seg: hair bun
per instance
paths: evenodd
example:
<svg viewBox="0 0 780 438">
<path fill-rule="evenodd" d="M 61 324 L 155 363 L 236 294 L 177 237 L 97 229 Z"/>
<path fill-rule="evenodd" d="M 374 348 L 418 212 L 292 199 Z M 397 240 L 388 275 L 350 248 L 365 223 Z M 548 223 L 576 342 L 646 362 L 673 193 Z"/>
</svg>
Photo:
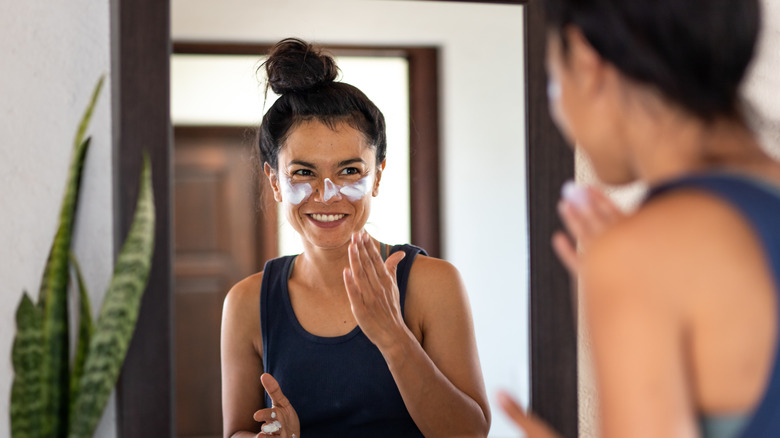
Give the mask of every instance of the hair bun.
<svg viewBox="0 0 780 438">
<path fill-rule="evenodd" d="M 287 38 L 276 44 L 271 51 L 264 65 L 266 69 L 268 84 L 275 93 L 281 95 L 291 91 L 298 92 L 315 88 L 325 83 L 333 82 L 336 78 L 339 70 L 334 60 L 330 55 L 324 54 L 313 46 L 297 38 Z"/>
</svg>

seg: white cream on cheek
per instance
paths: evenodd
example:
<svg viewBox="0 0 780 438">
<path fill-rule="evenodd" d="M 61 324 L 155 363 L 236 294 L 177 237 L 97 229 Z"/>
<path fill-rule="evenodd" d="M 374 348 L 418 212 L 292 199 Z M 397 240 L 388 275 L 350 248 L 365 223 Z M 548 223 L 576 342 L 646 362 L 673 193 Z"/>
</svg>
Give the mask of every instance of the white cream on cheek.
<svg viewBox="0 0 780 438">
<path fill-rule="evenodd" d="M 313 193 L 310 183 L 292 183 L 289 177 L 283 174 L 280 177 L 280 188 L 283 202 L 288 202 L 295 205 L 299 204 L 309 197 Z"/>
<path fill-rule="evenodd" d="M 373 174 L 370 174 L 353 183 L 345 185 L 340 188 L 339 192 L 349 199 L 349 200 L 354 202 L 360 200 L 371 192 L 374 181 Z"/>
<path fill-rule="evenodd" d="M 548 79 L 547 89 L 547 93 L 551 116 L 556 125 L 565 129 L 566 125 L 561 106 L 561 100 L 562 90 L 560 82 L 552 77 Z"/>
<path fill-rule="evenodd" d="M 333 182 L 329 178 L 325 178 L 323 185 L 323 190 L 322 201 L 326 202 L 334 198 L 339 201 L 343 195 L 352 202 L 360 200 L 371 192 L 372 186 L 374 181 L 373 174 L 370 174 L 353 183 L 348 184 L 341 186 Z M 283 201 L 296 205 L 307 199 L 312 195 L 313 191 L 311 184 L 307 183 L 292 183 L 290 179 L 285 175 L 280 175 L 280 187 Z"/>
</svg>

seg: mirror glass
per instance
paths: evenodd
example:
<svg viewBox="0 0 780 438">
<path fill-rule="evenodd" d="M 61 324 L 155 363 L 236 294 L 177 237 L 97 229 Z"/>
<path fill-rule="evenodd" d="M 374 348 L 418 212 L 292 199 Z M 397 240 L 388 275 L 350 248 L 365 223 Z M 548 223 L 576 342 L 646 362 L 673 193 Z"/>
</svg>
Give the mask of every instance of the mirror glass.
<svg viewBox="0 0 780 438">
<path fill-rule="evenodd" d="M 172 0 L 172 41 L 229 44 L 270 44 L 292 35 L 320 45 L 374 47 L 434 47 L 438 49 L 438 94 L 439 102 L 441 226 L 442 257 L 458 267 L 469 294 L 481 363 L 493 414 L 491 437 L 516 436 L 516 432 L 493 402 L 496 389 L 507 389 L 527 404 L 529 391 L 528 326 L 528 252 L 526 187 L 523 10 L 522 6 L 448 2 L 337 0 L 318 1 L 228 0 L 217 2 L 202 0 Z M 209 267 L 226 263 L 255 272 L 257 261 L 227 260 L 217 252 L 231 243 L 231 236 L 215 235 L 209 244 L 195 244 L 182 237 L 181 244 L 189 258 L 176 266 L 176 319 L 185 314 L 198 315 L 199 324 L 187 330 L 177 327 L 177 340 L 198 335 L 200 339 L 218 339 L 221 297 L 205 294 L 204 284 L 216 285 L 224 297 L 226 280 L 207 276 Z M 185 218 L 202 217 L 218 229 L 226 229 L 254 212 L 224 207 L 225 218 L 203 213 L 226 201 L 221 188 L 236 184 L 253 185 L 252 174 L 224 176 L 222 164 L 231 160 L 231 155 L 193 140 L 191 150 L 206 151 L 200 155 L 174 154 L 179 167 L 200 170 L 184 174 L 183 183 L 176 182 L 176 205 L 188 195 L 196 204 L 187 204 L 187 215 L 174 215 L 177 249 L 182 236 L 199 234 Z M 262 88 L 256 83 L 243 91 L 251 96 L 252 126 L 262 117 Z M 201 430 L 184 427 L 177 421 L 180 436 L 218 436 L 221 425 L 205 422 Z M 195 402 L 183 410 L 194 411 L 193 418 L 204 418 L 219 409 L 218 391 L 210 405 Z M 198 348 L 188 354 L 204 354 L 199 360 L 213 360 L 219 346 Z M 195 87 L 192 106 L 209 92 L 207 87 Z M 237 242 L 244 253 L 251 254 L 256 241 Z M 408 158 L 388 156 L 388 170 L 399 165 L 391 160 L 408 162 Z M 175 61 L 172 67 L 172 91 L 179 87 Z M 382 188 L 379 198 L 398 191 L 414 190 L 413 184 L 408 190 Z M 387 150 L 408 148 L 392 139 Z M 398 79 L 384 79 L 388 89 L 399 86 Z M 190 398 L 198 396 L 192 389 L 176 388 Z M 409 131 L 397 137 L 414 135 L 415 126 L 405 127 Z M 387 105 L 376 99 L 378 106 L 388 115 Z M 367 86 L 353 82 L 374 99 Z M 188 379 L 177 371 L 178 382 Z M 403 121 L 388 121 L 388 125 L 401 125 Z M 249 60 L 254 67 L 260 58 Z"/>
</svg>

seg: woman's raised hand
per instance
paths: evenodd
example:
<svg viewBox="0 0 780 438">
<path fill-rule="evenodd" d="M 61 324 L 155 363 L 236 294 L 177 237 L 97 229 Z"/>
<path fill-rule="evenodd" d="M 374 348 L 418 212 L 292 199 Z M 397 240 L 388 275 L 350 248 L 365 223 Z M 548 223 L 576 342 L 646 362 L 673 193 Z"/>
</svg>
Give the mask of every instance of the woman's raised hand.
<svg viewBox="0 0 780 438">
<path fill-rule="evenodd" d="M 368 338 L 381 350 L 392 345 L 399 339 L 399 333 L 406 329 L 400 307 L 396 275 L 397 265 L 406 254 L 401 250 L 393 254 L 384 262 L 366 231 L 353 234 L 348 253 L 350 266 L 344 270 L 343 277 L 353 313 L 359 326 Z"/>
<path fill-rule="evenodd" d="M 253 417 L 255 421 L 262 422 L 261 431 L 257 436 L 259 438 L 267 436 L 277 436 L 287 438 L 296 438 L 300 437 L 300 426 L 298 417 L 296 412 L 286 397 L 282 392 L 279 384 L 270 374 L 266 373 L 261 376 L 261 382 L 272 401 L 272 406 L 255 412 Z"/>
<path fill-rule="evenodd" d="M 580 259 L 577 250 L 577 244 L 582 248 L 587 246 L 588 242 L 625 216 L 623 212 L 605 195 L 599 190 L 590 186 L 580 187 L 571 182 L 567 182 L 564 186 L 561 199 L 558 204 L 558 211 L 568 233 L 560 230 L 554 234 L 552 240 L 553 247 L 558 257 L 567 269 L 574 275 L 578 272 Z"/>
<path fill-rule="evenodd" d="M 501 407 L 514 423 L 523 430 L 526 438 L 560 438 L 560 436 L 548 425 L 543 421 L 530 413 L 524 411 L 516 401 L 510 396 L 503 392 L 499 392 L 498 396 L 498 400 Z"/>
</svg>

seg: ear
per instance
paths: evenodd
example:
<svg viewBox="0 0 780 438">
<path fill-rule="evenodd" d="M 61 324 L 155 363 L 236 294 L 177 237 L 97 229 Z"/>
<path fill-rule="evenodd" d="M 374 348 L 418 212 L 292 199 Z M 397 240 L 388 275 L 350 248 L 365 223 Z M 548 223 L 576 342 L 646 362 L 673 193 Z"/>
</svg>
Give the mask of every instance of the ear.
<svg viewBox="0 0 780 438">
<path fill-rule="evenodd" d="M 279 179 L 276 171 L 272 168 L 268 162 L 265 162 L 263 168 L 266 176 L 273 191 L 274 197 L 275 202 L 282 202 L 282 198 L 279 183 Z"/>
<path fill-rule="evenodd" d="M 593 47 L 578 27 L 574 26 L 567 26 L 564 30 L 569 46 L 570 53 L 569 58 L 570 67 L 574 73 L 573 77 L 584 97 L 591 98 L 604 90 L 609 74 L 610 66 Z"/>
<path fill-rule="evenodd" d="M 373 190 L 372 191 L 372 196 L 374 197 L 378 196 L 379 190 L 379 186 L 381 179 L 383 171 L 386 165 L 386 158 L 377 166 L 376 171 Z"/>
</svg>

